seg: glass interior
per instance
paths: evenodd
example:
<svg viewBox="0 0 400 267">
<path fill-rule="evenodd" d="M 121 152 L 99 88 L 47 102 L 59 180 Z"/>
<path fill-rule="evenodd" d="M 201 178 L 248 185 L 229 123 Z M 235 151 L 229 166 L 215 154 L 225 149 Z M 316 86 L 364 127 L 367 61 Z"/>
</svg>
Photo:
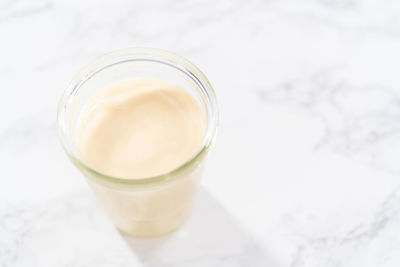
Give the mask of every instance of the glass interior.
<svg viewBox="0 0 400 267">
<path fill-rule="evenodd" d="M 101 57 L 95 60 L 82 70 L 67 89 L 59 105 L 58 120 L 58 127 L 62 143 L 67 152 L 73 159 L 83 164 L 83 162 L 76 153 L 75 144 L 75 139 L 78 122 L 82 110 L 89 99 L 100 90 L 118 81 L 137 78 L 153 78 L 162 80 L 180 86 L 190 93 L 198 103 L 203 112 L 207 126 L 207 130 L 203 140 L 203 144 L 199 149 L 198 154 L 206 147 L 210 145 L 215 135 L 217 120 L 217 112 L 214 92 L 205 76 L 191 63 L 177 56 L 170 53 L 157 50 L 147 49 L 138 53 L 134 53 L 135 49 L 128 50 L 117 52 Z"/>
</svg>

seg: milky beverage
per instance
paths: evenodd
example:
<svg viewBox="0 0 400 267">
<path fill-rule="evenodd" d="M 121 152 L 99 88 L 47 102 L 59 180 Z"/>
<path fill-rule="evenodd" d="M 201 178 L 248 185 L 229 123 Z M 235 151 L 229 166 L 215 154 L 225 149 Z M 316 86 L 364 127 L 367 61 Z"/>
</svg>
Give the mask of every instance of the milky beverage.
<svg viewBox="0 0 400 267">
<path fill-rule="evenodd" d="M 100 91 L 90 98 L 80 116 L 76 138 L 77 149 L 80 156 L 86 164 L 102 174 L 127 180 L 149 178 L 169 173 L 188 161 L 200 150 L 206 130 L 207 124 L 204 113 L 194 98 L 181 87 L 160 80 L 143 78 L 124 80 L 113 84 Z M 185 220 L 190 210 L 197 183 L 202 171 L 201 166 L 182 174 L 180 178 L 171 183 L 146 190 L 119 190 L 89 181 L 97 197 L 114 224 L 121 230 L 127 233 L 138 236 L 156 236 L 174 230 Z"/>
</svg>

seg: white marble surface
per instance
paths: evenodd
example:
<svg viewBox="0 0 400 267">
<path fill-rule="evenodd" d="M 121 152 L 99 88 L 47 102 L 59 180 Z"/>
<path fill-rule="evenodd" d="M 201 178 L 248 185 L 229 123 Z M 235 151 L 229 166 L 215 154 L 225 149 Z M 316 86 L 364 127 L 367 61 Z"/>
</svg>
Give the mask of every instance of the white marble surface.
<svg viewBox="0 0 400 267">
<path fill-rule="evenodd" d="M 0 167 L 0 267 L 177 266 L 191 266 L 361 267 L 400 267 L 400 2 L 396 0 L 371 0 L 167 1 L 119 1 L 1 0 L 0 5 Z M 204 71 L 214 85 L 220 102 L 221 124 L 217 145 L 211 155 L 193 216 L 179 231 L 159 239 L 132 239 L 120 235 L 105 218 L 84 181 L 63 153 L 56 136 L 55 115 L 58 98 L 73 74 L 92 58 L 107 51 L 131 46 L 150 46 L 171 50 L 192 60 Z"/>
</svg>

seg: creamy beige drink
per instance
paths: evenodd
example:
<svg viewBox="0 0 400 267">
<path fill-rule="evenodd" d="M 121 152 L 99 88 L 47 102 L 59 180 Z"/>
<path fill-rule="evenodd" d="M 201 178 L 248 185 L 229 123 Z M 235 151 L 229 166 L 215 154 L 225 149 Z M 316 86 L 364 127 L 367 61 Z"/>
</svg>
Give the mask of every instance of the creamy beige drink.
<svg viewBox="0 0 400 267">
<path fill-rule="evenodd" d="M 142 78 L 136 78 L 117 82 L 101 90 L 92 96 L 83 108 L 79 119 L 76 136 L 76 144 L 79 155 L 90 167 L 103 174 L 128 180 L 148 178 L 168 173 L 179 167 L 192 158 L 200 150 L 206 130 L 206 119 L 198 103 L 189 93 L 179 86 L 156 79 Z M 116 226 L 123 231 L 138 236 L 152 236 L 171 231 L 181 224 L 188 214 L 201 168 L 189 172 L 175 182 L 152 189 L 143 191 L 117 190 L 94 183 L 90 183 L 100 201 Z"/>
<path fill-rule="evenodd" d="M 173 170 L 192 157 L 200 148 L 205 132 L 205 124 L 204 117 L 199 106 L 190 94 L 178 86 L 154 79 L 134 79 L 117 82 L 99 92 L 91 98 L 81 115 L 77 142 L 80 155 L 90 166 L 107 175 L 130 179 L 151 177 L 163 174 Z"/>
</svg>

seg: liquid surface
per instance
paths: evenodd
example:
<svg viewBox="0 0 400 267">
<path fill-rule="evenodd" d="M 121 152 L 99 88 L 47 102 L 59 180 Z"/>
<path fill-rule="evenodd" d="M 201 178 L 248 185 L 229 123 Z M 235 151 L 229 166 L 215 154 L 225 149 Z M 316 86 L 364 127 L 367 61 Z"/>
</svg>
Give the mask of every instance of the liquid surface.
<svg viewBox="0 0 400 267">
<path fill-rule="evenodd" d="M 127 179 L 144 178 L 163 174 L 173 170 L 189 160 L 200 149 L 205 132 L 205 119 L 199 105 L 193 97 L 181 87 L 158 80 L 141 78 L 143 79 L 126 80 L 118 82 L 100 91 L 91 98 L 83 109 L 78 128 L 77 145 L 79 154 L 88 165 L 104 174 Z"/>
</svg>

